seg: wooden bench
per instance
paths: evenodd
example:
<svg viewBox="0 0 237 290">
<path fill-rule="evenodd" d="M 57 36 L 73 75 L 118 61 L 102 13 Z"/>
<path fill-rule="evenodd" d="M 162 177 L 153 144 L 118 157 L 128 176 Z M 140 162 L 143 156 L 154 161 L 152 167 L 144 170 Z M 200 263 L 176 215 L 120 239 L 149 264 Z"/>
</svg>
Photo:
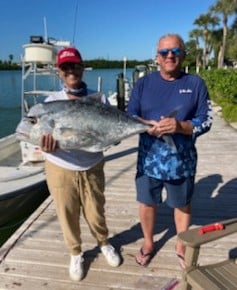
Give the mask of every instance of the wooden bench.
<svg viewBox="0 0 237 290">
<path fill-rule="evenodd" d="M 187 290 L 193 289 L 198 290 L 237 290 L 237 259 L 228 258 L 224 261 L 213 264 L 198 266 L 198 259 L 201 246 L 202 245 L 207 243 L 237 232 L 237 217 L 236 219 L 226 220 L 219 223 L 225 226 L 222 230 L 216 230 L 200 234 L 200 230 L 204 227 L 199 227 L 194 229 L 190 229 L 178 235 L 179 240 L 186 246 L 185 257 L 187 268 L 183 271 L 183 275 L 181 285 L 182 290 L 186 289 Z M 236 245 L 237 247 L 237 240 Z"/>
</svg>

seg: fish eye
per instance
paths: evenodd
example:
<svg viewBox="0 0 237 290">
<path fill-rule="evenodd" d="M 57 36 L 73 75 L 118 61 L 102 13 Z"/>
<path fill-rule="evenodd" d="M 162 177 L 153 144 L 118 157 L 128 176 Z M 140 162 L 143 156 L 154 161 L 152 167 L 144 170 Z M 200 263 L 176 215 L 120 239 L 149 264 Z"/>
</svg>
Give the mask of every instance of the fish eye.
<svg viewBox="0 0 237 290">
<path fill-rule="evenodd" d="M 37 123 L 37 119 L 34 117 L 28 117 L 29 124 L 30 123 L 33 125 Z"/>
</svg>

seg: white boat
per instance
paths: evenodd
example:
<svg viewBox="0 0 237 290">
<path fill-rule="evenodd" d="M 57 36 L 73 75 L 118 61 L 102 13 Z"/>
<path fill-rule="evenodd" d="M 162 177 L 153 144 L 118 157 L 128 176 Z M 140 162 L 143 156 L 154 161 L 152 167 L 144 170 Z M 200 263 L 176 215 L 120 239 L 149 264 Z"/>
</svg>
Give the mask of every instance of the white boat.
<svg viewBox="0 0 237 290">
<path fill-rule="evenodd" d="M 152 72 L 159 70 L 159 69 L 158 65 L 154 62 L 148 63 L 147 65 L 143 65 L 143 64 L 135 66 L 134 70 L 132 74 L 132 78 L 131 80 L 127 78 L 126 73 L 126 58 L 125 60 L 123 73 L 119 73 L 116 80 L 117 84 L 117 88 L 115 92 L 109 92 L 108 97 L 110 104 L 117 107 L 123 111 L 126 110 L 127 104 L 129 100 L 132 89 L 137 80 L 142 77 Z"/>
<path fill-rule="evenodd" d="M 13 134 L 0 139 L 0 229 L 14 222 L 27 216 L 37 208 L 40 204 L 48 195 L 48 189 L 46 183 L 44 169 L 44 158 L 39 146 L 34 146 L 26 142 L 19 142 L 16 138 L 16 133 Z M 57 50 L 57 46 L 69 46 L 69 42 L 55 42 L 44 41 L 42 37 L 32 36 L 30 43 L 23 46 L 24 50 L 24 55 L 22 58 L 22 98 L 21 102 L 22 110 L 22 117 L 28 111 L 30 106 L 41 101 L 49 94 L 56 90 L 60 90 L 60 82 L 55 69 L 55 63 Z"/>
<path fill-rule="evenodd" d="M 131 91 L 131 86 L 130 82 L 127 78 L 123 78 L 123 76 L 118 76 L 118 78 L 122 78 L 117 81 L 119 82 L 118 84 L 117 91 L 115 92 L 110 91 L 108 95 L 108 99 L 110 104 L 113 106 L 118 107 L 118 97 L 123 98 L 125 106 L 126 108 L 127 103 L 128 103 Z"/>
<path fill-rule="evenodd" d="M 26 217 L 35 210 L 40 203 L 48 196 L 48 191 L 45 178 L 43 162 L 28 162 L 24 164 L 22 161 L 22 156 L 21 147 L 14 134 L 0 139 L 0 168 L 1 172 L 0 179 L 0 228 L 8 226 Z"/>
</svg>

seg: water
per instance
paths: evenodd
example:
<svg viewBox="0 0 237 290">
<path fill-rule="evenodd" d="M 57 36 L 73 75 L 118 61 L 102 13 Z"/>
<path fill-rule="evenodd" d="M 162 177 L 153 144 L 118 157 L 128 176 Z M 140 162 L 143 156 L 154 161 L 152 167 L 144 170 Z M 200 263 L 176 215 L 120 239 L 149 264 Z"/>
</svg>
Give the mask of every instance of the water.
<svg viewBox="0 0 237 290">
<path fill-rule="evenodd" d="M 20 120 L 21 116 L 21 89 L 22 85 L 21 74 L 21 70 L 17 71 L 0 71 L 0 125 L 0 138 L 8 135 L 14 132 L 17 125 Z M 116 80 L 119 73 L 124 71 L 121 69 L 98 69 L 90 71 L 84 71 L 84 80 L 87 84 L 90 89 L 97 90 L 98 88 L 98 78 L 100 77 L 102 80 L 102 91 L 108 96 L 112 92 L 116 91 Z M 40 84 L 40 88 L 44 90 L 44 85 L 47 85 L 47 90 L 49 83 L 46 79 L 42 79 Z M 130 81 L 131 80 L 132 74 L 132 69 L 127 69 L 126 75 Z M 29 87 L 27 90 L 33 89 Z"/>
</svg>

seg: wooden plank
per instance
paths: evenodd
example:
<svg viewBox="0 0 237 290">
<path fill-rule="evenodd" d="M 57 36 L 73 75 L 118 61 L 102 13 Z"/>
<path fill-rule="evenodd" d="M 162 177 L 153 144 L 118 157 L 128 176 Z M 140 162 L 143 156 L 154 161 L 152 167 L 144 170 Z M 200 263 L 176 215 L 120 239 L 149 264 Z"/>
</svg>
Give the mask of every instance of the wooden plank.
<svg viewBox="0 0 237 290">
<path fill-rule="evenodd" d="M 26 289 L 49 290 L 53 289 L 62 290 L 68 289 L 73 290 L 77 289 L 90 290 L 102 290 L 106 289 L 115 290 L 129 290 L 133 289 L 146 290 L 154 290 L 161 289 L 161 285 L 165 285 L 171 280 L 164 277 L 153 277 L 149 275 L 138 275 L 129 280 L 129 276 L 125 274 L 121 276 L 116 274 L 115 275 L 108 273 L 106 274 L 102 272 L 91 272 L 86 278 L 79 283 L 66 279 L 50 279 L 47 277 L 43 277 L 40 279 L 33 277 L 29 276 L 28 278 L 24 277 L 19 277 L 9 278 L 9 276 L 4 277 L 4 281 L 3 288 L 0 288 L 1 290 L 14 289 Z M 109 278 L 105 280 L 100 278 L 104 276 Z M 102 280 L 104 281 L 100 283 L 101 279 Z"/>
<path fill-rule="evenodd" d="M 157 253 L 147 268 L 141 267 L 135 262 L 135 256 L 143 241 L 139 220 L 134 180 L 136 169 L 136 154 L 137 136 L 134 136 L 109 149 L 106 153 L 105 171 L 106 175 L 106 215 L 110 233 L 110 241 L 121 253 L 123 261 L 120 267 L 114 268 L 108 266 L 98 248 L 94 239 L 91 235 L 85 220 L 81 217 L 82 236 L 86 267 L 86 276 L 84 280 L 79 282 L 74 282 L 69 279 L 68 272 L 69 254 L 63 242 L 63 236 L 56 216 L 55 209 L 50 197 L 42 205 L 0 249 L 0 277 L 0 289 L 18 289 L 30 290 L 34 289 L 67 290 L 81 289 L 86 290 L 101 289 L 105 290 L 120 289 L 161 289 L 173 279 L 180 280 L 182 275 L 175 253 L 176 236 L 173 219 L 173 211 L 164 204 L 159 207 L 154 232 L 154 239 Z M 237 166 L 234 159 L 237 154 L 237 132 L 230 127 L 219 117 L 215 117 L 213 128 L 209 133 L 198 139 L 197 144 L 199 155 L 195 193 L 192 204 L 193 210 L 192 227 L 220 220 L 236 217 L 236 208 L 237 198 L 236 194 L 237 180 L 236 176 Z M 227 257 L 230 251 L 236 247 L 236 235 L 231 237 L 227 237 L 218 242 L 213 242 L 202 247 L 199 264 L 219 262 Z"/>
</svg>

